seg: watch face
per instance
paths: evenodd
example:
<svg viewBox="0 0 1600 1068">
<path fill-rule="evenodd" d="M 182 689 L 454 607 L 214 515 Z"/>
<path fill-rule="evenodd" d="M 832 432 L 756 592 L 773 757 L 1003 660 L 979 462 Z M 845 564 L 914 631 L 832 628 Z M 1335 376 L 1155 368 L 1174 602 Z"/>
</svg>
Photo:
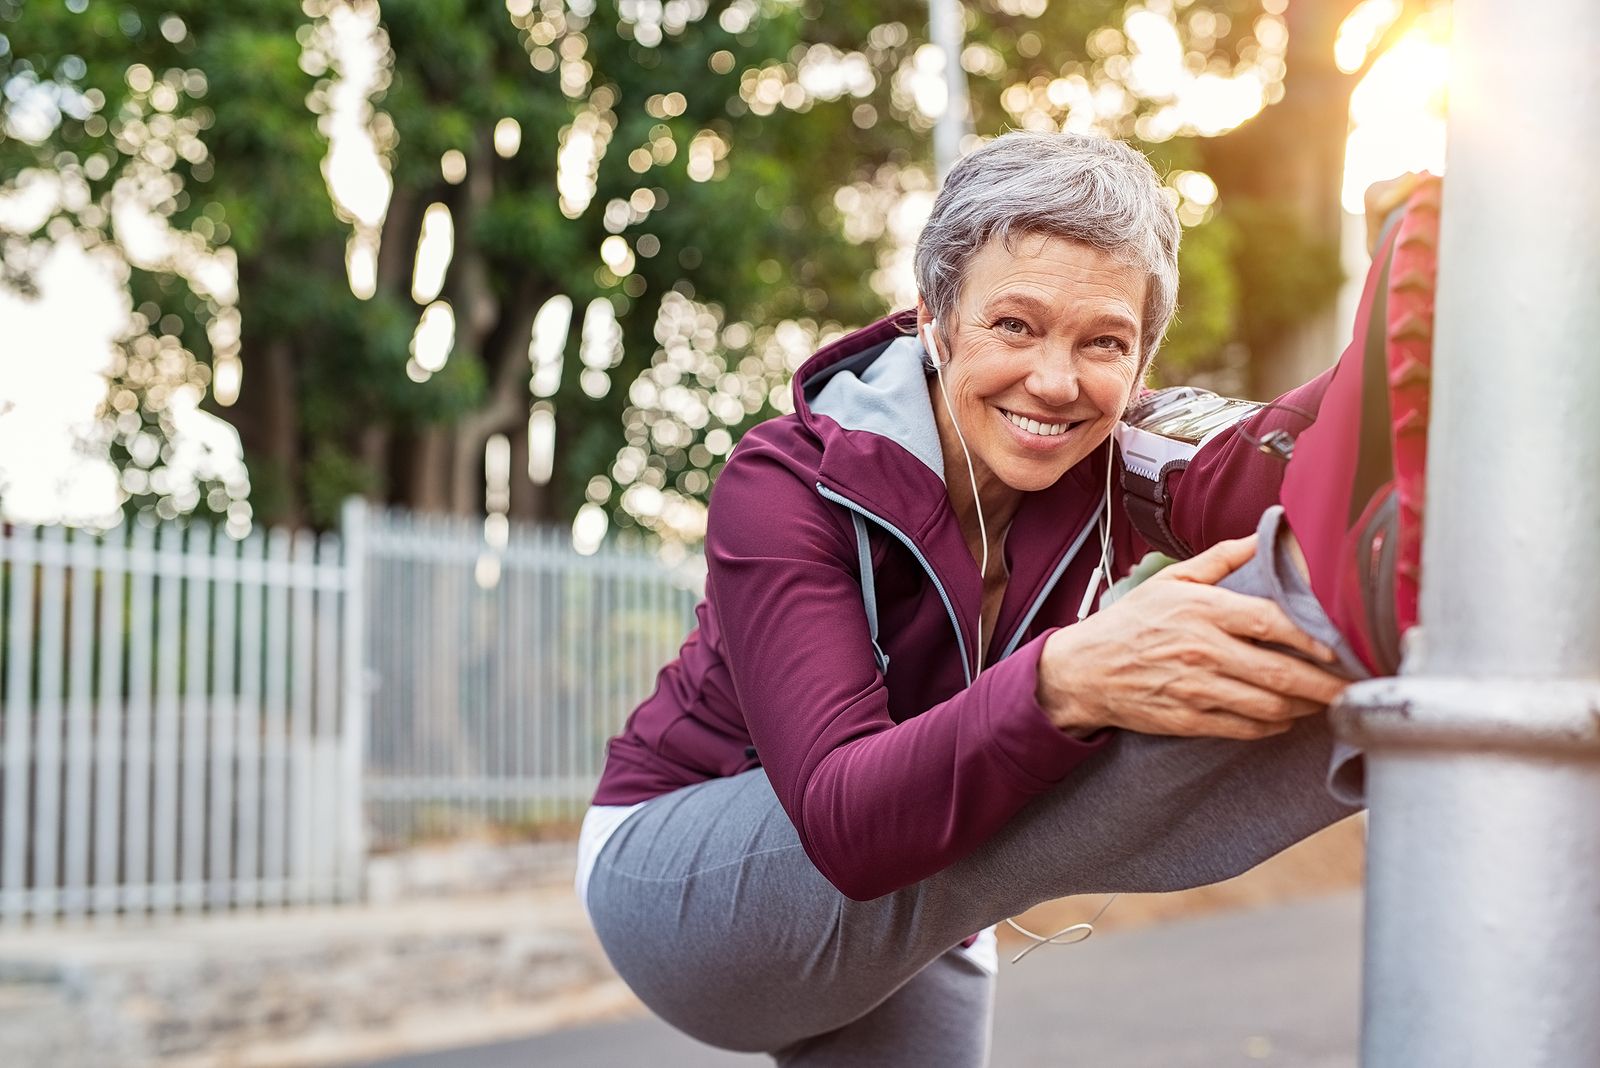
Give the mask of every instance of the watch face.
<svg viewBox="0 0 1600 1068">
<path fill-rule="evenodd" d="M 1261 403 L 1221 397 L 1215 394 L 1186 387 L 1174 387 L 1149 396 L 1130 409 L 1126 421 L 1140 429 L 1197 445 L 1217 431 L 1247 418 L 1262 407 Z"/>
</svg>

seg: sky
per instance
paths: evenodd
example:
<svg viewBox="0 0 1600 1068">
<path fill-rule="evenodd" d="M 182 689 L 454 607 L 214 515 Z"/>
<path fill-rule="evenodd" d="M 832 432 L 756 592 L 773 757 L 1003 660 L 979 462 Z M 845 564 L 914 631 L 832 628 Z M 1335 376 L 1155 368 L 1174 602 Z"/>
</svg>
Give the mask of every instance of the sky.
<svg viewBox="0 0 1600 1068">
<path fill-rule="evenodd" d="M 96 410 L 105 398 L 105 373 L 131 309 L 115 264 L 66 240 L 57 243 L 38 271 L 41 299 L 30 300 L 0 288 L 0 511 L 8 519 L 34 522 L 59 520 L 97 526 L 116 521 L 117 473 L 95 445 Z M 1408 170 L 1444 170 L 1443 94 L 1446 76 L 1446 29 L 1437 18 L 1423 18 L 1376 60 L 1353 94 L 1342 199 L 1347 212 L 1359 213 L 1362 191 L 1374 181 Z M 370 116 L 370 89 L 378 73 L 369 47 L 373 15 L 353 10 L 336 15 L 321 45 L 340 74 L 333 91 L 327 173 L 334 209 L 352 225 L 348 275 L 354 292 L 368 288 L 376 254 L 375 235 L 389 196 L 388 178 L 365 134 Z M 1160 20 L 1133 16 L 1123 29 L 1139 49 L 1129 77 L 1140 89 L 1177 92 L 1179 103 L 1169 120 L 1202 130 L 1231 128 L 1260 107 L 1261 86 L 1202 83 L 1182 70 L 1181 50 L 1173 54 Z M 179 392 L 172 409 L 179 447 L 169 466 L 179 484 L 202 470 L 242 478 L 237 436 L 226 422 L 199 409 L 199 392 Z M 423 220 L 413 287 L 422 302 L 437 296 L 453 243 L 448 209 Z M 409 375 L 421 380 L 444 364 L 453 334 L 453 314 L 443 301 L 432 300 L 420 318 Z M 1342 68 L 1357 69 L 1369 43 L 1398 14 L 1399 0 L 1366 0 L 1346 22 L 1336 54 Z M 37 210 L 50 191 L 35 189 L 0 198 L 0 216 L 15 224 Z M 576 162 L 563 171 L 562 198 L 581 195 L 583 154 L 570 142 L 562 151 Z M 1350 225 L 1345 261 L 1355 287 L 1365 266 L 1360 226 Z M 142 236 L 143 259 L 170 259 L 184 252 L 158 231 Z M 909 287 L 909 257 L 898 257 L 888 268 L 907 277 L 885 279 L 879 287 L 896 293 Z M 225 296 L 228 264 L 198 264 Z M 521 130 L 496 129 L 496 148 L 517 151 Z M 574 535 L 597 542 L 595 515 L 585 513 Z M 223 400 L 231 370 L 220 363 L 213 388 Z M 1348 293 L 1339 306 L 1348 317 L 1355 304 Z M 930 90 L 927 110 L 943 106 Z M 925 209 L 930 194 L 909 198 Z M 451 159 L 440 162 L 448 179 Z"/>
</svg>

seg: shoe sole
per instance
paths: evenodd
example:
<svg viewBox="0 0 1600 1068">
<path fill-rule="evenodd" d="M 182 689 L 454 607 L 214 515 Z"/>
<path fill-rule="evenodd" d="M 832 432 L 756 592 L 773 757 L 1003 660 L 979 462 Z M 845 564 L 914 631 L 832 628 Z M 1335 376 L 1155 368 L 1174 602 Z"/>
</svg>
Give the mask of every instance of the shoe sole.
<svg viewBox="0 0 1600 1068">
<path fill-rule="evenodd" d="M 1434 323 L 1441 185 L 1437 179 L 1426 179 L 1409 196 L 1396 236 L 1387 292 L 1386 349 L 1394 491 L 1398 502 L 1397 539 L 1393 560 L 1396 632 L 1401 636 L 1417 622 L 1421 566 L 1422 533 L 1426 499 L 1426 462 L 1434 351 Z"/>
</svg>

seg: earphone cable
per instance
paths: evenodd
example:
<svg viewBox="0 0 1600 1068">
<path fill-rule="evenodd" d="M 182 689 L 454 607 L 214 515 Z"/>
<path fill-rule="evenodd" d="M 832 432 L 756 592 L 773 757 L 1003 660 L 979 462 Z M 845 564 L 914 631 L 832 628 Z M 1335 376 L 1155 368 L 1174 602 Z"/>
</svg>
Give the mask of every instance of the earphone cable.
<svg viewBox="0 0 1600 1068">
<path fill-rule="evenodd" d="M 962 448 L 968 470 L 974 505 L 978 520 L 982 545 L 980 569 L 980 584 L 979 613 L 976 632 L 977 656 L 975 674 L 981 673 L 985 651 L 982 632 L 982 613 L 983 585 L 986 581 L 989 548 L 984 517 L 972 459 L 958 420 L 955 415 L 942 374 L 943 359 L 936 346 L 935 325 L 931 320 L 925 327 L 925 343 L 933 361 L 937 380 L 946 408 Z"/>
<path fill-rule="evenodd" d="M 1023 928 L 1012 919 L 1005 920 L 1012 928 L 1032 940 L 1032 944 L 1024 948 L 1011 959 L 1011 963 L 1015 964 L 1028 954 L 1044 945 L 1073 945 L 1084 941 L 1094 934 L 1096 924 L 1119 895 L 1113 892 L 1089 920 L 1072 924 L 1048 936 L 1044 936 Z M 1078 935 L 1070 938 L 1063 936 Z"/>
<path fill-rule="evenodd" d="M 977 634 L 977 671 L 981 673 L 984 653 L 982 634 L 982 588 L 987 575 L 988 545 L 985 522 L 971 454 L 953 409 L 942 373 L 943 360 L 937 346 L 934 323 L 930 321 L 924 328 L 924 345 L 933 363 L 940 391 L 965 458 L 983 545 L 980 566 L 980 595 Z M 1080 621 L 1086 614 L 1103 576 L 1109 585 L 1111 578 L 1111 497 L 1115 442 L 1114 432 L 1109 439 L 1106 476 L 1106 488 L 1100 523 L 1100 560 L 1092 577 L 1078 616 Z M 1090 920 L 1070 925 L 1048 936 L 1042 936 L 1027 930 L 1008 917 L 1005 923 L 1034 942 L 1011 959 L 1016 964 L 1029 953 L 1043 945 L 1070 945 L 1083 941 L 1093 934 L 1096 924 L 1118 895 L 1112 894 Z"/>
</svg>

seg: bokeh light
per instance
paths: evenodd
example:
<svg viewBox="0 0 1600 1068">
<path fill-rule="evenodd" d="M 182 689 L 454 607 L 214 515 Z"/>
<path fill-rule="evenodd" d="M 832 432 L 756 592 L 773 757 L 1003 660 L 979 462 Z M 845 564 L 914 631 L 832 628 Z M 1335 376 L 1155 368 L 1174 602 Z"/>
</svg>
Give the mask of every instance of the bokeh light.
<svg viewBox="0 0 1600 1068">
<path fill-rule="evenodd" d="M 1408 170 L 1443 174 L 1445 162 L 1445 123 L 1449 30 L 1448 8 L 1441 5 L 1427 11 L 1402 33 L 1386 51 L 1371 62 L 1370 69 L 1351 94 L 1351 125 L 1341 199 L 1346 211 L 1360 213 L 1365 189 L 1372 183 Z"/>
</svg>

